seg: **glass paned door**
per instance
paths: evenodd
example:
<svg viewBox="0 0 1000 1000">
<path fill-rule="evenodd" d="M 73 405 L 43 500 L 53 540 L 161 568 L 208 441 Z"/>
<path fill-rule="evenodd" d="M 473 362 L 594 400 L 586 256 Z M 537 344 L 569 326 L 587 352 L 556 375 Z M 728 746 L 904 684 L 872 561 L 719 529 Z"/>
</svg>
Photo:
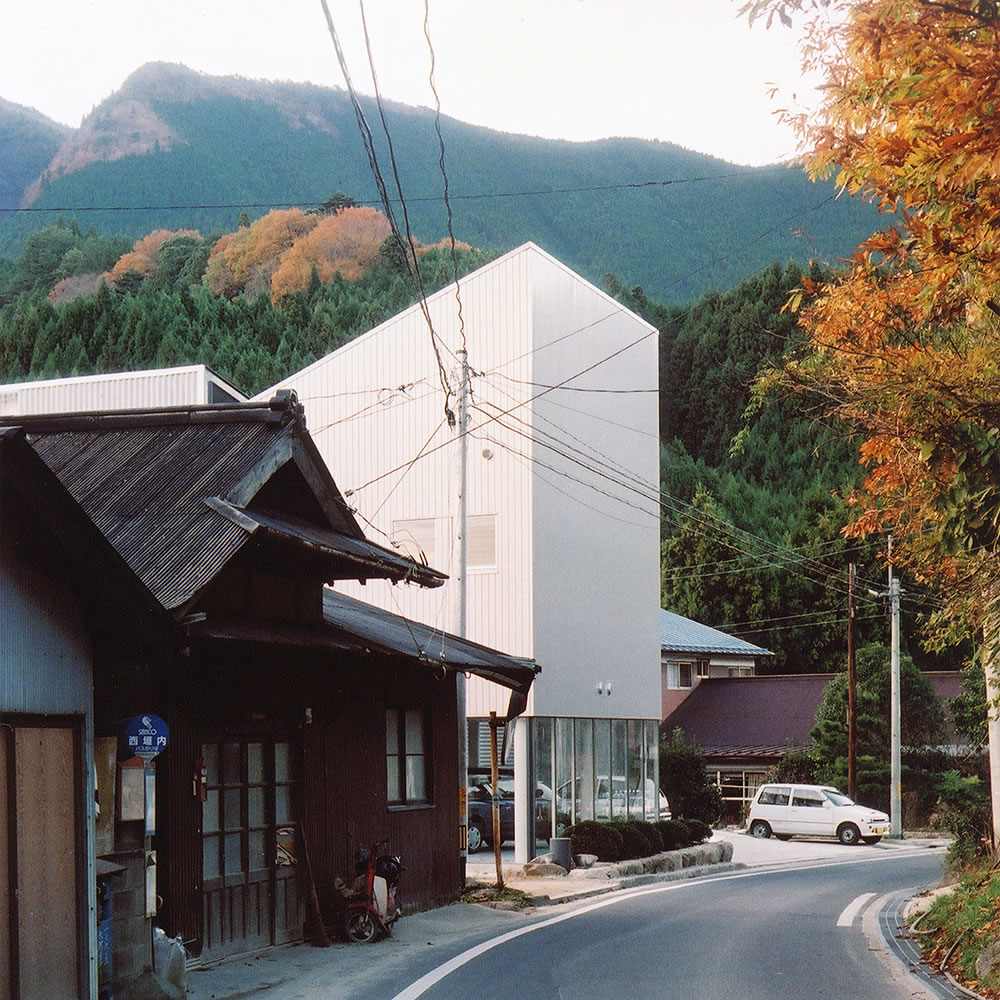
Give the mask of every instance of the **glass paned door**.
<svg viewBox="0 0 1000 1000">
<path fill-rule="evenodd" d="M 302 924 L 295 875 L 297 833 L 296 774 L 290 743 L 260 739 L 229 739 L 201 745 L 207 785 L 202 813 L 203 955 L 212 958 L 244 952 L 300 937 Z"/>
</svg>

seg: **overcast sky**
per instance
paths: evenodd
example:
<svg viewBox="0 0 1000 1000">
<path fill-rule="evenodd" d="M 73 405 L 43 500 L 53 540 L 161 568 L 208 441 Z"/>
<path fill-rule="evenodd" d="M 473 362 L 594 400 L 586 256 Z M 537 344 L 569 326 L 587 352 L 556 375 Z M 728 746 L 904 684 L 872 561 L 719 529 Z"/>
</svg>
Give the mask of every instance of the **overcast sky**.
<svg viewBox="0 0 1000 1000">
<path fill-rule="evenodd" d="M 740 163 L 760 164 L 785 158 L 795 153 L 794 137 L 773 118 L 776 101 L 767 96 L 769 82 L 781 86 L 783 103 L 809 98 L 800 76 L 794 34 L 781 27 L 752 29 L 736 16 L 737 0 L 429 0 L 443 112 L 455 117 L 501 130 L 577 140 L 626 135 L 667 140 Z M 318 0 L 49 0 L 45 4 L 6 0 L 4 53 L 0 65 L 0 97 L 33 107 L 71 126 L 119 86 L 129 73 L 149 60 L 175 61 L 207 73 L 342 84 Z M 428 54 L 422 31 L 423 0 L 365 0 L 383 94 L 410 104 L 431 104 L 427 82 Z M 356 0 L 329 0 L 358 88 L 370 92 Z"/>
</svg>

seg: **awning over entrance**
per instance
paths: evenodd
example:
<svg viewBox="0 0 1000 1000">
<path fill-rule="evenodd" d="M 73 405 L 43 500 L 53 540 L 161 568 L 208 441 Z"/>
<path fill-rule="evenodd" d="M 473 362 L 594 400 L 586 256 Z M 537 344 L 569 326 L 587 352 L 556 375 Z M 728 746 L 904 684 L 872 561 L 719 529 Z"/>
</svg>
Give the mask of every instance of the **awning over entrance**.
<svg viewBox="0 0 1000 1000">
<path fill-rule="evenodd" d="M 510 689 L 512 693 L 508 718 L 512 718 L 524 711 L 530 686 L 540 669 L 533 661 L 508 655 L 392 613 L 327 588 L 323 592 L 323 616 L 326 623 L 339 632 L 363 643 L 365 647 L 386 653 L 412 657 L 424 663 L 475 674 Z"/>
</svg>

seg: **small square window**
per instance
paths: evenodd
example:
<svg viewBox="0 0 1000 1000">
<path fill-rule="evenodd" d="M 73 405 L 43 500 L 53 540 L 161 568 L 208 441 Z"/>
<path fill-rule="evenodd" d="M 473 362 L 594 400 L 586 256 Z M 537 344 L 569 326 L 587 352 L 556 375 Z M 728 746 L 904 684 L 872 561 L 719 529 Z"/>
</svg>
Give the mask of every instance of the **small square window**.
<svg viewBox="0 0 1000 1000">
<path fill-rule="evenodd" d="M 667 685 L 668 689 L 689 689 L 693 686 L 692 675 L 692 664 L 688 662 L 679 662 L 671 661 L 667 663 Z"/>
<path fill-rule="evenodd" d="M 467 520 L 468 528 L 468 544 L 467 549 L 468 565 L 470 569 L 487 570 L 497 568 L 497 532 L 496 515 L 490 514 L 469 516 Z"/>
</svg>

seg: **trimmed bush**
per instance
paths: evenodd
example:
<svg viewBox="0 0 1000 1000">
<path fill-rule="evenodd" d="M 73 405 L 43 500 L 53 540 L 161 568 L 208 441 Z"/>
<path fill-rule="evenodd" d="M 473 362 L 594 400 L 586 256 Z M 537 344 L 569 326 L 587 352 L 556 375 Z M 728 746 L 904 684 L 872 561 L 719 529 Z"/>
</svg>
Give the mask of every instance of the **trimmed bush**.
<svg viewBox="0 0 1000 1000">
<path fill-rule="evenodd" d="M 590 820 L 581 822 L 568 828 L 564 835 L 571 839 L 571 850 L 574 856 L 580 854 L 592 854 L 597 856 L 599 860 L 611 862 L 623 860 L 623 838 L 620 827 Z"/>
<path fill-rule="evenodd" d="M 691 844 L 691 834 L 685 821 L 677 819 L 659 820 L 655 825 L 661 836 L 663 844 L 663 849 L 668 851 L 680 849 Z"/>
<path fill-rule="evenodd" d="M 664 849 L 662 837 L 655 824 L 647 821 L 636 820 L 631 823 L 640 830 L 650 843 L 652 849 L 651 854 L 661 853 Z"/>
<path fill-rule="evenodd" d="M 621 834 L 623 845 L 621 860 L 631 860 L 650 856 L 655 852 L 650 840 L 637 822 L 631 821 L 613 821 L 610 825 Z"/>
<path fill-rule="evenodd" d="M 700 820 L 694 819 L 686 819 L 684 822 L 688 829 L 690 837 L 690 844 L 700 844 L 710 839 L 712 835 L 712 829 L 708 824 Z"/>
</svg>

